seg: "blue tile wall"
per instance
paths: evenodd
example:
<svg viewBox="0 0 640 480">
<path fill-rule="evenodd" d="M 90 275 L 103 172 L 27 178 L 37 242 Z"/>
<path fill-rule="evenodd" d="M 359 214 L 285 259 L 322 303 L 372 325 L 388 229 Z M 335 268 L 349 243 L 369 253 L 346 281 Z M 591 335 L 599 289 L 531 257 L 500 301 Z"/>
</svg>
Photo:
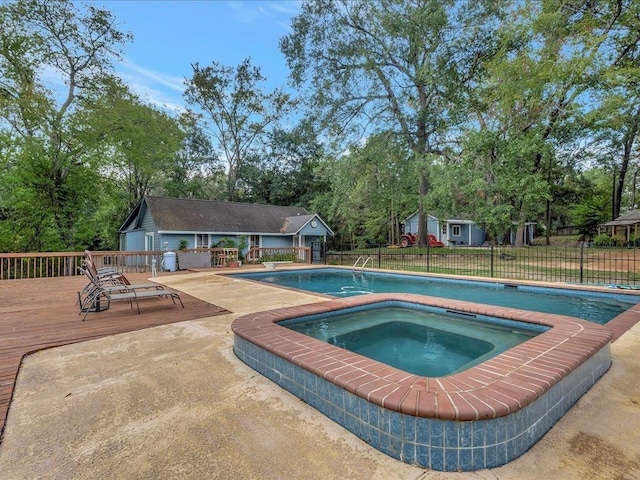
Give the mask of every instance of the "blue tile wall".
<svg viewBox="0 0 640 480">
<path fill-rule="evenodd" d="M 460 422 L 416 417 L 389 410 L 367 401 L 239 337 L 234 335 L 234 351 L 239 359 L 385 454 L 407 463 L 442 471 L 469 471 L 500 466 L 517 458 L 533 446 L 595 382 L 607 371 L 611 363 L 610 349 L 607 345 L 541 397 L 526 407 L 506 417 L 472 422 Z"/>
</svg>

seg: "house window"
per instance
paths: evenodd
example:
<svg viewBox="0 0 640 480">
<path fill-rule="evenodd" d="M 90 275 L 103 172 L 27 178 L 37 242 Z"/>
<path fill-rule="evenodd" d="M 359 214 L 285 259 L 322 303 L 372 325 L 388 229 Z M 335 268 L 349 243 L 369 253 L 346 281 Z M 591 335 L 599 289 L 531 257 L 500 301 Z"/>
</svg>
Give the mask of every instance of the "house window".
<svg viewBox="0 0 640 480">
<path fill-rule="evenodd" d="M 441 228 L 442 235 L 446 236 L 447 234 L 447 224 L 443 224 Z"/>
<path fill-rule="evenodd" d="M 461 229 L 459 225 L 452 225 L 452 236 L 460 236 L 461 234 Z"/>
<path fill-rule="evenodd" d="M 260 246 L 260 236 L 258 235 L 251 235 L 249 239 L 249 248 L 255 248 L 253 247 L 259 248 Z"/>
<path fill-rule="evenodd" d="M 196 234 L 196 248 L 209 248 L 209 238 L 208 234 Z"/>
</svg>

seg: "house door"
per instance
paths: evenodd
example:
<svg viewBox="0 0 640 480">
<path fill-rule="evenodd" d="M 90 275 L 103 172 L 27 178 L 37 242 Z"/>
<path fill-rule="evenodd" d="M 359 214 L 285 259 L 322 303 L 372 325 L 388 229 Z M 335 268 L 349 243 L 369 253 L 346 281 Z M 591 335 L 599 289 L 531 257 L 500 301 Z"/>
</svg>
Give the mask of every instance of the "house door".
<svg viewBox="0 0 640 480">
<path fill-rule="evenodd" d="M 145 251 L 154 251 L 154 233 L 145 233 L 144 247 Z M 145 255 L 144 261 L 146 266 L 153 266 L 153 255 Z"/>
<path fill-rule="evenodd" d="M 316 241 L 311 243 L 311 263 L 326 263 L 326 243 L 322 241 Z"/>
</svg>

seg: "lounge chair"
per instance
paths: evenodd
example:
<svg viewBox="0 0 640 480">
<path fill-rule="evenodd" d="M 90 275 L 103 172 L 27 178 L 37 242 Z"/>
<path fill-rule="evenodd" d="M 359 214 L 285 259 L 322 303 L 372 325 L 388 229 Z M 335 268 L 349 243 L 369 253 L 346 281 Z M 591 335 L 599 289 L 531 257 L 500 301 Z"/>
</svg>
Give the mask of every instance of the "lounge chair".
<svg viewBox="0 0 640 480">
<path fill-rule="evenodd" d="M 164 289 L 161 285 L 153 284 L 159 288 L 155 288 L 148 286 L 141 286 L 122 284 L 105 284 L 94 280 L 92 276 L 88 274 L 88 277 L 91 281 L 91 288 L 78 292 L 78 301 L 80 305 L 80 314 L 84 313 L 83 322 L 90 311 L 99 311 L 109 309 L 111 301 L 124 300 L 129 301 L 132 309 L 134 301 L 139 314 L 140 310 L 139 300 L 145 298 L 151 298 L 166 297 L 171 298 L 175 305 L 177 299 L 184 309 L 184 305 L 178 293 L 172 290 Z"/>
<path fill-rule="evenodd" d="M 152 289 L 161 290 L 165 287 L 157 283 L 145 283 L 132 285 L 123 273 L 110 269 L 97 269 L 90 255 L 85 252 L 84 266 L 79 268 L 80 272 L 87 276 L 89 282 L 78 295 L 78 302 L 82 311 L 86 308 L 98 307 L 95 305 L 86 306 L 86 302 L 95 300 L 94 295 L 97 285 L 114 293 L 122 289 L 123 285 L 127 287 L 135 289 Z"/>
</svg>

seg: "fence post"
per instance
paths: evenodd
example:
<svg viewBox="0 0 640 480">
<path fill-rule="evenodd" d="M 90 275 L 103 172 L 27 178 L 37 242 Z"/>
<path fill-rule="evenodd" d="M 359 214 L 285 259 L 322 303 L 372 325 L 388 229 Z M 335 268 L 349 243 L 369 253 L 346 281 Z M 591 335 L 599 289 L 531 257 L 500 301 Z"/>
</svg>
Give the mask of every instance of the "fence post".
<svg viewBox="0 0 640 480">
<path fill-rule="evenodd" d="M 430 244 L 428 240 L 427 241 L 427 257 L 426 268 L 426 272 L 430 272 Z"/>
<path fill-rule="evenodd" d="M 381 268 L 381 261 L 382 249 L 381 245 L 378 245 L 378 268 Z"/>
<path fill-rule="evenodd" d="M 580 269 L 579 267 L 580 276 L 579 283 L 583 283 L 583 278 L 584 258 L 584 241 L 581 241 L 580 244 L 580 263 L 579 261 Z"/>
<path fill-rule="evenodd" d="M 493 278 L 494 276 L 494 246 L 492 243 L 490 246 L 490 277 Z"/>
</svg>

